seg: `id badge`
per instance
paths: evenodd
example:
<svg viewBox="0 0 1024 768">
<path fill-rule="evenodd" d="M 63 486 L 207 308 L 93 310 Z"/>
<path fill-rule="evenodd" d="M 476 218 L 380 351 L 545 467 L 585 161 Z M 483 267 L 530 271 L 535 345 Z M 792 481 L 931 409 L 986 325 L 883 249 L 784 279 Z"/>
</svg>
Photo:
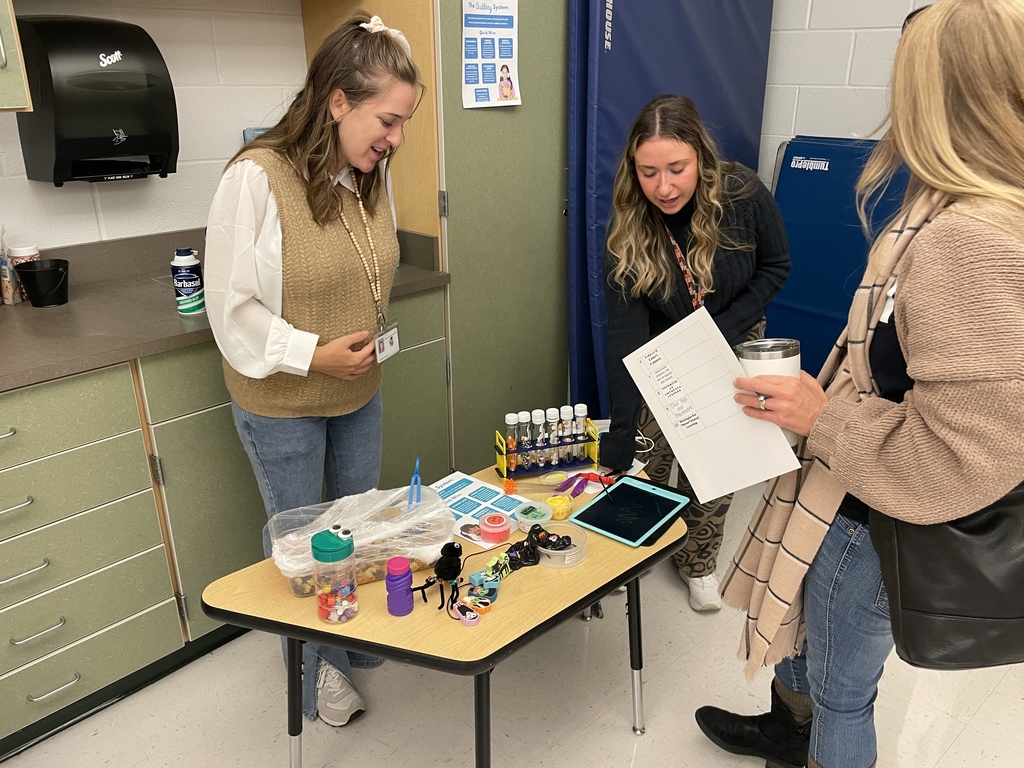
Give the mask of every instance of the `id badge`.
<svg viewBox="0 0 1024 768">
<path fill-rule="evenodd" d="M 380 364 L 400 351 L 399 337 L 397 324 L 392 324 L 374 336 L 374 350 L 377 364 Z"/>
</svg>

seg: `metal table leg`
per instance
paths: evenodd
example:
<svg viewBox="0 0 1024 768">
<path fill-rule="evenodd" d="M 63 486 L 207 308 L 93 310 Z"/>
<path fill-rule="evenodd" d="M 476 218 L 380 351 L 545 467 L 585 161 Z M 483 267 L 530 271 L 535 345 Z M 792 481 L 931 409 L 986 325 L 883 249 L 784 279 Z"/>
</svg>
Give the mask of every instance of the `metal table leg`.
<svg viewBox="0 0 1024 768">
<path fill-rule="evenodd" d="M 485 672 L 475 675 L 474 680 L 475 745 L 476 761 L 477 768 L 491 768 L 490 701 L 490 681 L 491 669 Z"/>
<path fill-rule="evenodd" d="M 630 652 L 631 681 L 633 712 L 633 732 L 639 736 L 645 732 L 645 725 L 643 704 L 642 673 L 643 663 L 639 577 L 627 583 L 627 615 Z"/>
<path fill-rule="evenodd" d="M 302 768 L 302 730 L 303 726 L 302 699 L 302 655 L 303 641 L 292 638 L 287 638 L 287 696 L 288 726 L 290 757 L 290 768 Z"/>
</svg>

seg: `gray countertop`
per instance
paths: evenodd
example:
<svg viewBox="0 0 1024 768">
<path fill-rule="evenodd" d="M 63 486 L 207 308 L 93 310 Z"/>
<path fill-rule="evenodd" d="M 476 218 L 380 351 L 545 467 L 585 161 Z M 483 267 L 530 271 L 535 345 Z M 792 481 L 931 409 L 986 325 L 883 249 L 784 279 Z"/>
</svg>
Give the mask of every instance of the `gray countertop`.
<svg viewBox="0 0 1024 768">
<path fill-rule="evenodd" d="M 35 308 L 26 301 L 18 305 L 0 305 L 0 393 L 9 390 L 212 340 L 213 336 L 205 314 L 191 318 L 177 314 L 169 275 L 161 273 L 157 276 L 130 275 L 110 280 L 70 284 L 68 304 L 55 307 Z M 449 274 L 402 264 L 397 273 L 391 295 L 392 299 L 450 283 Z"/>
</svg>

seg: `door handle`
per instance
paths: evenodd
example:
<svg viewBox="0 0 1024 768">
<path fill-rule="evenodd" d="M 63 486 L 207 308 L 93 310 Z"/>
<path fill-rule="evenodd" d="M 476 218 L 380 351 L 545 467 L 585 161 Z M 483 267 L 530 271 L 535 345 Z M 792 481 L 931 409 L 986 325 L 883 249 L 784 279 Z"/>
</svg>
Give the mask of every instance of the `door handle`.
<svg viewBox="0 0 1024 768">
<path fill-rule="evenodd" d="M 17 433 L 17 429 L 14 427 L 10 427 L 8 431 L 4 434 L 0 434 L 0 439 L 8 438 L 13 436 Z M 0 48 L 2 48 L 2 42 L 0 42 Z M 4 57 L 4 61 L 6 61 L 6 57 Z M 4 68 L 1 65 L 0 68 Z M 0 40 L 2 40 L 1 36 Z"/>
</svg>

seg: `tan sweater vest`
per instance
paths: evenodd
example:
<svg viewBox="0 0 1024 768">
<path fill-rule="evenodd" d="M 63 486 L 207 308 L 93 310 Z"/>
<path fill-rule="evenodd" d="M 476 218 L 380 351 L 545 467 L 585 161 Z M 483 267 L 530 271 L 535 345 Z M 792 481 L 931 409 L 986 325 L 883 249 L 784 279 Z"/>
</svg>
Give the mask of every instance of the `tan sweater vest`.
<svg viewBox="0 0 1024 768">
<path fill-rule="evenodd" d="M 322 226 L 316 225 L 306 201 L 304 179 L 281 155 L 269 149 L 253 149 L 240 155 L 257 163 L 266 173 L 278 207 L 282 238 L 282 317 L 295 328 L 319 335 L 318 346 L 359 330 L 376 331 L 376 311 L 368 276 L 341 218 Z M 367 403 L 381 387 L 381 369 L 376 365 L 355 381 L 346 381 L 312 371 L 305 377 L 280 372 L 258 380 L 240 374 L 224 361 L 225 382 L 234 401 L 245 410 L 267 417 L 336 416 L 354 412 Z M 385 313 L 399 257 L 398 242 L 388 206 L 380 205 L 376 216 L 367 216 L 380 270 L 381 289 Z M 369 244 L 355 195 L 341 187 L 344 214 L 372 272 L 373 266 Z"/>
</svg>

